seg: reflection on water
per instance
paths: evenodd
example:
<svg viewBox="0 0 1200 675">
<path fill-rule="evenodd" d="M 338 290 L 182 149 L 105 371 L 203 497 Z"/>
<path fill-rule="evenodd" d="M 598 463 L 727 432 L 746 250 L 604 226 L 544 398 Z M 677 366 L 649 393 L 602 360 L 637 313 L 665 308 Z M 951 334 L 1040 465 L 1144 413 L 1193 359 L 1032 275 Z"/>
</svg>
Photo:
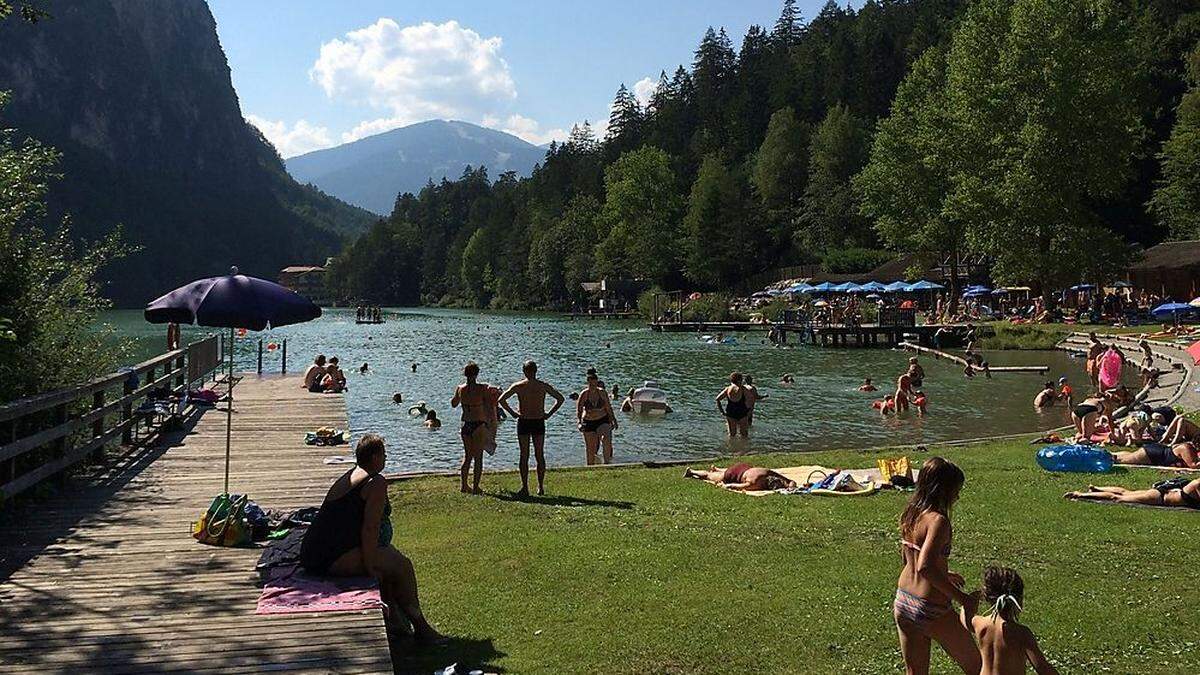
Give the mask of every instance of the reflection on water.
<svg viewBox="0 0 1200 675">
<path fill-rule="evenodd" d="M 1050 366 L 1050 374 L 1006 373 L 967 379 L 951 364 L 923 357 L 930 416 L 882 417 L 869 406 L 876 394 L 858 393 L 857 387 L 868 375 L 885 390 L 905 367 L 908 354 L 889 350 L 774 348 L 765 343 L 765 333 L 743 333 L 733 345 L 702 344 L 693 334 L 655 334 L 638 322 L 575 320 L 549 315 L 424 309 L 386 311 L 387 324 L 355 325 L 353 309 L 328 311 L 316 322 L 248 335 L 238 346 L 239 368 L 254 368 L 258 341 L 288 340 L 289 370 L 299 373 L 316 352 L 339 356 L 351 383 L 346 398 L 352 433 L 377 432 L 389 440 L 389 471 L 456 468 L 461 454 L 456 412 L 447 404 L 465 362 L 471 358 L 482 366 L 481 380 L 505 386 L 520 377 L 520 364 L 529 357 L 540 363 L 540 376 L 566 393 L 583 389 L 585 369 L 595 366 L 610 389 L 616 383 L 622 391 L 653 378 L 668 392 L 674 412 L 662 417 L 624 417 L 615 438 L 616 461 L 684 458 L 743 451 L 807 450 L 925 442 L 1050 428 L 1070 422 L 1063 406 L 1041 413 L 1030 404 L 1043 381 L 1068 374 L 1079 391 L 1084 380 L 1081 363 L 1060 352 L 1017 352 L 987 355 L 993 365 L 1042 364 Z M 762 394 L 749 445 L 730 445 L 713 399 L 734 369 L 753 374 Z M 583 441 L 575 428 L 573 401 L 547 423 L 546 455 L 554 465 L 583 464 Z M 144 324 L 138 312 L 111 312 L 104 318 L 122 335 L 136 339 L 143 357 L 162 349 L 163 327 Z M 488 466 L 515 466 L 518 455 L 513 422 L 501 425 L 499 453 L 486 461 Z M 432 433 L 407 413 L 409 404 L 424 400 L 440 413 L 446 428 Z M 281 352 L 264 352 L 264 370 L 278 372 Z M 184 340 L 195 339 L 204 329 L 185 327 Z M 782 386 L 780 376 L 792 373 L 796 383 Z M 405 405 L 392 404 L 393 392 L 402 392 Z M 357 368 L 366 361 L 370 373 L 361 376 Z"/>
</svg>

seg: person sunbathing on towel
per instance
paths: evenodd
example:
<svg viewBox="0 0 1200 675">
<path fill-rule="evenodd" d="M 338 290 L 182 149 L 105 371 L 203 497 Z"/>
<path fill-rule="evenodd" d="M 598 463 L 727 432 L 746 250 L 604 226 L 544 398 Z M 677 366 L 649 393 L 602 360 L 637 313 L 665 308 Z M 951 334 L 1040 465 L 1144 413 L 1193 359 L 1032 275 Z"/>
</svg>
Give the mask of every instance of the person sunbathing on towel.
<svg viewBox="0 0 1200 675">
<path fill-rule="evenodd" d="M 714 465 L 708 471 L 697 471 L 687 467 L 684 473 L 684 477 L 701 479 L 730 490 L 752 491 L 788 489 L 797 488 L 797 483 L 774 471 L 763 467 L 754 467 L 748 463 L 742 462 L 723 469 Z"/>
<path fill-rule="evenodd" d="M 1163 481 L 1150 489 L 1140 490 L 1133 490 L 1118 486 L 1090 486 L 1084 491 L 1068 492 L 1063 496 L 1069 499 L 1089 500 L 1188 508 L 1200 510 L 1200 477 L 1180 486 L 1181 481 Z"/>
<path fill-rule="evenodd" d="M 1162 443 L 1165 445 L 1175 445 L 1184 442 L 1190 442 L 1194 444 L 1200 441 L 1200 426 L 1181 415 L 1176 415 L 1167 426 L 1162 437 Z"/>
<path fill-rule="evenodd" d="M 1144 465 L 1195 469 L 1200 467 L 1200 456 L 1197 451 L 1197 445 L 1192 442 L 1184 442 L 1172 445 L 1149 443 L 1138 449 L 1126 452 L 1120 452 L 1112 453 L 1114 464 Z"/>
</svg>

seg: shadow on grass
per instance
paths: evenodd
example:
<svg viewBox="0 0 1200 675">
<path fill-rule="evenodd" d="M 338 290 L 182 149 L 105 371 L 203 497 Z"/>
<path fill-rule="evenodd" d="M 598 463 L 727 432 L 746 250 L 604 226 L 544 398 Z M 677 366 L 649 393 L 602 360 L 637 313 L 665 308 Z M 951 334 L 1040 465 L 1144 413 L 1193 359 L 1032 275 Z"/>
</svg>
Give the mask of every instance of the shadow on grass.
<svg viewBox="0 0 1200 675">
<path fill-rule="evenodd" d="M 398 673 L 431 673 L 442 670 L 451 665 L 456 664 L 455 673 L 468 673 L 473 670 L 483 670 L 490 673 L 501 673 L 505 671 L 493 662 L 507 655 L 495 648 L 492 639 L 473 639 L 449 637 L 447 644 L 436 646 L 420 646 L 410 637 L 391 639 L 391 655 L 394 671 Z"/>
<path fill-rule="evenodd" d="M 633 508 L 636 504 L 632 502 L 583 498 L 566 495 L 537 496 L 532 494 L 528 495 L 520 495 L 515 492 L 502 492 L 488 495 L 501 501 L 528 503 L 549 506 L 578 508 L 583 507 L 602 507 L 628 510 Z"/>
</svg>

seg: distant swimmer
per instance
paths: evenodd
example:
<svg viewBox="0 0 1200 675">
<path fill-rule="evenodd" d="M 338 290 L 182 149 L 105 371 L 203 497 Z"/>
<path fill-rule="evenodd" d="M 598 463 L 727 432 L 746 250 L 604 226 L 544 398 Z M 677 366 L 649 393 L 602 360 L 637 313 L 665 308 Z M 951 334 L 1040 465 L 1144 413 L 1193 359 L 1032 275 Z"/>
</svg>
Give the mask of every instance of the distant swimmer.
<svg viewBox="0 0 1200 675">
<path fill-rule="evenodd" d="M 925 374 L 923 367 L 919 364 L 917 356 L 914 356 L 909 359 L 908 373 L 914 388 L 921 388 Z"/>
<path fill-rule="evenodd" d="M 1043 388 L 1035 397 L 1033 403 L 1036 408 L 1043 408 L 1053 406 L 1059 395 L 1053 382 L 1048 381 L 1044 383 Z"/>
<path fill-rule="evenodd" d="M 879 389 L 872 383 L 872 379 L 868 377 L 869 378 L 865 378 L 863 383 L 858 389 L 858 391 L 865 392 L 874 392 Z"/>
<path fill-rule="evenodd" d="M 414 361 L 411 365 L 411 370 L 414 374 L 415 373 L 417 372 L 418 364 Z"/>
<path fill-rule="evenodd" d="M 565 401 L 563 395 L 550 384 L 537 379 L 537 364 L 530 359 L 523 364 L 524 379 L 512 384 L 499 398 L 499 404 L 508 414 L 517 419 L 517 433 L 520 450 L 520 471 L 522 486 L 518 496 L 528 496 L 529 453 L 531 438 L 534 449 L 539 495 L 545 495 L 544 484 L 546 464 L 544 456 L 545 421 L 558 411 Z M 514 411 L 507 400 L 514 395 L 518 398 L 518 410 Z M 547 395 L 556 401 L 548 412 L 544 407 Z"/>
<path fill-rule="evenodd" d="M 884 396 L 883 400 L 878 400 L 872 403 L 872 407 L 880 411 L 881 416 L 896 412 L 895 396 L 890 394 Z"/>
<path fill-rule="evenodd" d="M 392 397 L 392 402 L 398 405 L 403 403 L 403 397 L 401 392 L 395 392 Z"/>
<path fill-rule="evenodd" d="M 437 417 L 436 411 L 428 409 L 424 423 L 425 427 L 432 430 L 436 430 L 442 428 L 442 423 Z"/>
<path fill-rule="evenodd" d="M 923 391 L 918 391 L 915 395 L 912 402 L 917 411 L 919 416 L 923 416 L 927 415 L 928 397 Z"/>
<path fill-rule="evenodd" d="M 359 370 L 360 374 L 367 374 L 369 370 L 369 365 L 365 362 L 360 366 Z"/>
<path fill-rule="evenodd" d="M 789 385 L 794 383 L 794 377 L 790 373 L 786 373 L 781 378 L 779 383 Z"/>
</svg>

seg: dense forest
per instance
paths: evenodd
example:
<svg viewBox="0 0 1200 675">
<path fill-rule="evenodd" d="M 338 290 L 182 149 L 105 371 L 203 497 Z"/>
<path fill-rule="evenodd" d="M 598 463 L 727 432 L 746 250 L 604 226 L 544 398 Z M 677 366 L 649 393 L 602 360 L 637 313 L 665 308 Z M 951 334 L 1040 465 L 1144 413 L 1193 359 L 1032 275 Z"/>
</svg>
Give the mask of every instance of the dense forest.
<svg viewBox="0 0 1200 675">
<path fill-rule="evenodd" d="M 753 274 L 803 262 L 866 269 L 902 250 L 930 257 L 967 252 L 987 256 L 995 280 L 1045 287 L 1117 273 L 1138 247 L 1169 237 L 1200 237 L 1200 102 L 1194 89 L 1200 74 L 1195 51 L 1200 35 L 1200 7 L 1190 0 L 869 0 L 856 10 L 830 2 L 809 21 L 787 0 L 771 28 L 752 26 L 737 47 L 722 28 L 706 31 L 689 66 L 664 72 L 645 108 L 623 84 L 617 91 L 603 139 L 583 123 L 562 143 L 554 143 L 531 177 L 523 179 L 467 167 L 459 180 L 427 185 L 418 195 L 399 195 L 393 211 L 338 257 L 329 280 L 344 299 L 375 303 L 450 304 L 497 308 L 566 307 L 582 299 L 581 282 L 607 276 L 643 278 L 663 288 L 726 289 Z"/>
</svg>

